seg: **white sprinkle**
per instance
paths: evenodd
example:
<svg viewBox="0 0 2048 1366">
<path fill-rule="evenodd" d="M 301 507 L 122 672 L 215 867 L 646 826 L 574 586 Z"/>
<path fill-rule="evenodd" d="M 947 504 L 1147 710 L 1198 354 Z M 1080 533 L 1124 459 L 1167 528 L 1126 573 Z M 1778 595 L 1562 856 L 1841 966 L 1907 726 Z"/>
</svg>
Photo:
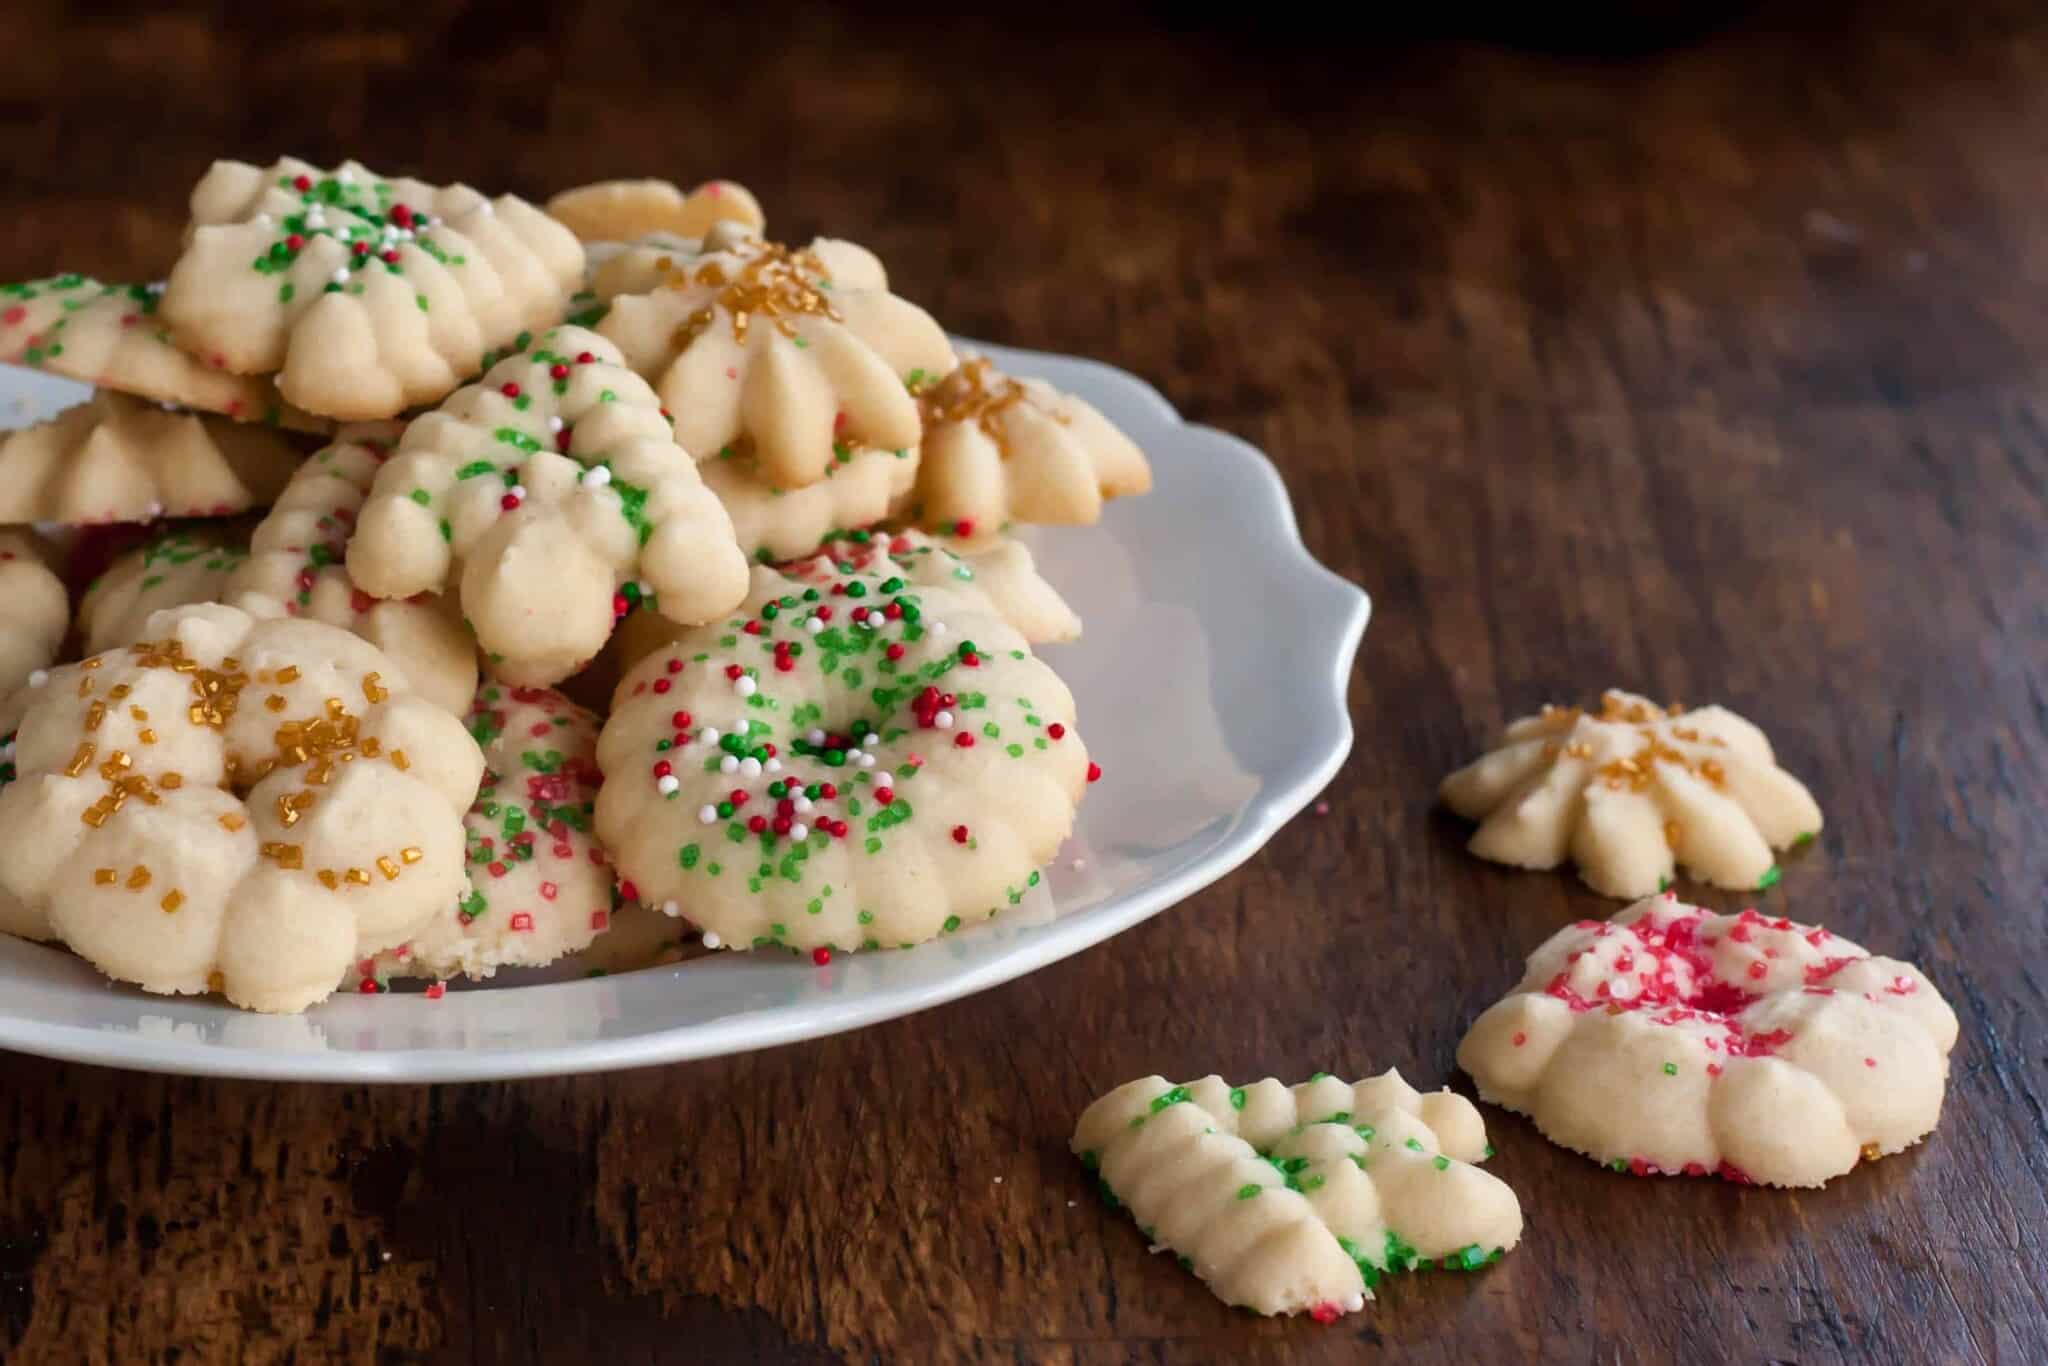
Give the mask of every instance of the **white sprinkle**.
<svg viewBox="0 0 2048 1366">
<path fill-rule="evenodd" d="M 648 582 L 644 580 L 636 581 L 636 586 L 643 598 L 654 596 L 654 590 L 652 585 Z"/>
<path fill-rule="evenodd" d="M 703 945 L 708 949 L 716 949 L 721 947 L 723 941 L 717 933 L 707 929 L 703 934 L 702 939 Z"/>
<path fill-rule="evenodd" d="M 934 717 L 934 725 L 940 729 L 951 729 L 956 722 L 952 711 L 940 710 Z"/>
<path fill-rule="evenodd" d="M 719 730 L 715 727 L 707 726 L 699 730 L 697 738 L 701 741 L 708 744 L 716 744 L 721 737 Z"/>
<path fill-rule="evenodd" d="M 514 498 L 523 501 L 527 496 L 527 488 L 522 484 L 515 484 L 508 490 L 508 494 Z"/>
<path fill-rule="evenodd" d="M 564 428 L 564 423 L 562 418 L 558 416 L 551 416 L 548 420 L 548 428 L 551 433 L 558 433 Z"/>
<path fill-rule="evenodd" d="M 781 772 L 783 767 L 779 758 L 770 757 L 764 765 L 764 771 L 771 774 Z"/>
<path fill-rule="evenodd" d="M 670 918 L 678 917 L 680 913 L 679 903 L 675 900 L 671 899 L 663 902 L 660 907 L 661 913 Z"/>
<path fill-rule="evenodd" d="M 936 621 L 930 624 L 930 632 L 936 636 L 944 636 L 948 629 L 946 625 L 943 621 Z"/>
<path fill-rule="evenodd" d="M 340 184 L 354 184 L 354 175 L 350 169 L 344 167 L 336 171 L 335 178 Z"/>
<path fill-rule="evenodd" d="M 739 770 L 744 777 L 751 778 L 758 778 L 762 772 L 762 762 L 752 757 L 748 757 L 740 761 Z"/>
<path fill-rule="evenodd" d="M 864 769 L 870 769 L 875 767 L 877 761 L 874 755 L 863 753 L 859 761 L 859 766 Z"/>
<path fill-rule="evenodd" d="M 1354 1294 L 1346 1300 L 1346 1311 L 1354 1313 L 1363 1309 L 1365 1301 L 1363 1294 Z"/>
<path fill-rule="evenodd" d="M 662 776 L 657 782 L 657 787 L 660 793 L 665 796 L 675 793 L 679 789 L 680 783 L 674 774 Z"/>
<path fill-rule="evenodd" d="M 351 272 L 346 268 L 338 268 L 332 273 L 332 282 L 337 285 L 343 285 L 349 282 Z"/>
<path fill-rule="evenodd" d="M 46 685 L 49 679 L 49 672 L 44 669 L 35 669 L 29 676 L 27 681 L 29 686 L 33 688 L 40 688 Z"/>
<path fill-rule="evenodd" d="M 798 793 L 793 799 L 793 809 L 800 814 L 809 813 L 815 805 L 808 796 Z"/>
<path fill-rule="evenodd" d="M 752 676 L 744 674 L 734 681 L 734 689 L 741 697 L 751 697 L 756 693 L 758 686 L 755 680 Z"/>
<path fill-rule="evenodd" d="M 716 807 L 707 803 L 699 809 L 698 816 L 701 825 L 712 825 L 719 819 Z"/>
<path fill-rule="evenodd" d="M 748 719 L 742 716 L 730 726 L 730 733 L 743 739 L 747 738 L 750 733 L 750 725 Z"/>
<path fill-rule="evenodd" d="M 719 762 L 720 771 L 725 774 L 731 774 L 737 772 L 739 768 L 739 760 L 731 754 L 726 754 Z"/>
<path fill-rule="evenodd" d="M 861 741 L 863 748 L 871 749 L 880 743 L 880 737 L 875 734 L 871 733 L 864 736 Z"/>
<path fill-rule="evenodd" d="M 806 739 L 811 745 L 822 745 L 826 738 L 825 732 L 818 728 L 814 728 L 807 732 Z"/>
<path fill-rule="evenodd" d="M 599 488 L 607 486 L 612 481 L 612 475 L 610 469 L 602 464 L 588 468 L 581 477 L 581 481 L 586 487 Z"/>
<path fill-rule="evenodd" d="M 147 287 L 148 292 L 154 295 L 160 295 L 167 289 L 167 281 L 156 281 L 150 283 Z M 267 222 L 267 214 L 265 218 Z"/>
<path fill-rule="evenodd" d="M 810 832 L 808 826 L 802 822 L 793 822 L 790 829 L 790 838 L 795 841 L 804 841 Z"/>
<path fill-rule="evenodd" d="M 821 633 L 824 628 L 824 622 L 814 615 L 805 620 L 804 626 L 808 633 L 815 634 Z"/>
<path fill-rule="evenodd" d="M 850 748 L 844 752 L 845 758 L 845 762 L 856 765 L 863 756 L 863 752 L 857 748 Z"/>
<path fill-rule="evenodd" d="M 270 226 L 273 222 L 271 215 L 266 212 L 264 213 L 259 213 L 254 221 L 257 225 L 266 227 Z M 152 290 L 159 292 L 162 288 L 162 285 L 155 285 Z"/>
</svg>

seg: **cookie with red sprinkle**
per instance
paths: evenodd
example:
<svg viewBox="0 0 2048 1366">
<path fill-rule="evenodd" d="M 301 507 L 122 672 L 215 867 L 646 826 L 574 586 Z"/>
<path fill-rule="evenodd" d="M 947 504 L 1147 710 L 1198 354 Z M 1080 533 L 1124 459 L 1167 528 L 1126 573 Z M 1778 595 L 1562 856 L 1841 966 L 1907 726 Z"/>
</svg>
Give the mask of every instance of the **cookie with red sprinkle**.
<svg viewBox="0 0 2048 1366">
<path fill-rule="evenodd" d="M 1475 1165 L 1492 1155 L 1480 1117 L 1470 1102 L 1448 1090 L 1423 1095 L 1391 1070 L 1353 1085 L 1323 1074 L 1292 1087 L 1270 1078 L 1241 1088 L 1214 1076 L 1180 1086 L 1156 1076 L 1127 1083 L 1094 1102 L 1080 1118 L 1070 1144 L 1113 1200 L 1127 1207 L 1155 1248 L 1172 1251 L 1226 1303 L 1269 1315 L 1307 1312 L 1323 1323 L 1361 1308 L 1387 1274 L 1420 1267 L 1476 1271 L 1518 1243 L 1524 1222 L 1513 1190 Z"/>
<path fill-rule="evenodd" d="M 1878 956 L 1819 927 L 1757 914 L 1717 915 L 1666 894 L 1638 902 L 1607 921 L 1585 921 L 1556 933 L 1531 955 L 1521 984 L 1475 1021 L 1457 1057 L 1488 1101 L 1525 1114 L 1554 1142 L 1633 1174 L 1704 1175 L 1774 1186 L 1818 1186 L 1867 1160 L 1902 1151 L 1931 1133 L 1939 1119 L 1958 1019 L 1918 967 Z"/>
<path fill-rule="evenodd" d="M 981 596 L 876 570 L 808 581 L 762 566 L 738 611 L 718 623 L 694 628 L 640 661 L 621 681 L 600 739 L 599 835 L 642 899 L 702 925 L 709 943 L 812 951 L 909 946 L 1016 905 L 1040 880 L 1039 868 L 1067 836 L 1092 767 L 1080 740 L 1070 691 Z"/>
<path fill-rule="evenodd" d="M 587 244 L 631 242 L 660 233 L 683 239 L 700 239 L 719 222 L 732 221 L 757 233 L 765 227 L 765 217 L 756 198 L 743 186 L 728 180 L 709 180 L 686 192 L 671 183 L 657 179 L 620 179 L 587 184 L 557 193 L 546 202 L 547 213 L 572 231 Z"/>
</svg>

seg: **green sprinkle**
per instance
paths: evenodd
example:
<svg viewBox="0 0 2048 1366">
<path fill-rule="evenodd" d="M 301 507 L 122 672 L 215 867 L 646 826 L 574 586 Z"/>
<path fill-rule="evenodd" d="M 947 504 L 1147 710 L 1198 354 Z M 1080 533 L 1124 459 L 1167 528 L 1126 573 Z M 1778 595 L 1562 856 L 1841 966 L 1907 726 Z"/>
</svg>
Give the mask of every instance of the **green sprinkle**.
<svg viewBox="0 0 2048 1366">
<path fill-rule="evenodd" d="M 1156 1113 L 1172 1105 L 1190 1101 L 1191 1097 L 1187 1087 L 1182 1086 L 1171 1089 L 1153 1100 L 1150 1105 L 1150 1113 Z"/>
<path fill-rule="evenodd" d="M 1436 1169 L 1440 1171 L 1447 1170 L 1450 1164 L 1450 1160 L 1447 1156 L 1439 1155 L 1433 1158 L 1433 1164 Z"/>
<path fill-rule="evenodd" d="M 1774 864 L 1760 879 L 1755 889 L 1760 892 L 1769 890 L 1779 882 L 1782 876 L 1781 868 Z"/>
<path fill-rule="evenodd" d="M 1229 1103 L 1234 1110 L 1243 1111 L 1246 1101 L 1246 1093 L 1245 1088 L 1232 1088 L 1229 1094 Z"/>
<path fill-rule="evenodd" d="M 694 869 L 698 864 L 700 857 L 700 849 L 697 844 L 692 843 L 685 846 L 680 850 L 679 857 L 680 866 L 685 870 Z"/>
<path fill-rule="evenodd" d="M 1678 1069 L 1675 1063 L 1665 1062 L 1662 1069 L 1665 1075 L 1670 1076 L 1676 1076 L 1678 1073 Z"/>
<path fill-rule="evenodd" d="M 1255 1197 L 1265 1188 L 1257 1183 L 1247 1183 L 1239 1188 L 1236 1194 L 1236 1199 L 1243 1200 Z"/>
</svg>

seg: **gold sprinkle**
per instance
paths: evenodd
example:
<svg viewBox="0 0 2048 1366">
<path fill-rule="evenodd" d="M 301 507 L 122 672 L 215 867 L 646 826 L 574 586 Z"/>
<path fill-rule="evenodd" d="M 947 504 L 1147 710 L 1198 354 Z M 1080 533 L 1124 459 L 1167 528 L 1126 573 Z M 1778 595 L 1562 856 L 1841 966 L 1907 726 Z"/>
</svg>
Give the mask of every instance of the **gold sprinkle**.
<svg viewBox="0 0 2048 1366">
<path fill-rule="evenodd" d="M 325 708 L 328 719 L 339 722 L 347 714 L 345 705 L 341 699 L 336 697 L 330 697 L 325 700 Z"/>
<path fill-rule="evenodd" d="M 423 857 L 422 851 L 416 847 L 407 847 L 401 850 L 400 857 L 405 864 L 409 865 L 419 862 Z"/>
<path fill-rule="evenodd" d="M 109 692 L 109 699 L 119 702 L 129 696 L 132 690 L 131 685 L 124 683 L 113 685 Z"/>
<path fill-rule="evenodd" d="M 316 873 L 319 880 L 328 890 L 337 890 L 339 883 L 339 879 L 336 873 L 330 869 L 321 869 Z"/>
<path fill-rule="evenodd" d="M 1008 453 L 1006 434 L 997 421 L 1002 412 L 1025 399 L 1025 389 L 1014 381 L 995 372 L 987 358 L 976 357 L 967 360 L 946 376 L 920 388 L 916 396 L 927 431 L 943 424 L 975 422 L 1004 455 Z"/>
<path fill-rule="evenodd" d="M 81 776 L 90 765 L 96 749 L 90 742 L 83 742 L 78 746 L 71 760 L 64 770 L 65 776 L 75 778 Z"/>
<path fill-rule="evenodd" d="M 390 751 L 390 762 L 401 771 L 409 770 L 411 764 L 403 749 L 395 748 Z"/>
<path fill-rule="evenodd" d="M 695 311 L 677 331 L 677 344 L 687 344 L 712 323 L 714 308 L 722 308 L 731 315 L 734 340 L 744 344 L 751 321 L 757 316 L 768 320 L 786 336 L 795 336 L 794 316 L 821 316 L 837 321 L 841 316 L 815 281 L 827 276 L 821 262 L 810 251 L 793 251 L 779 244 L 763 242 L 730 280 L 719 262 L 706 262 L 695 271 L 670 269 L 664 284 L 672 288 L 696 287 L 718 289 L 710 304 Z"/>
<path fill-rule="evenodd" d="M 85 670 L 95 670 L 101 667 L 103 660 L 99 657 L 93 657 L 81 661 L 79 667 Z"/>
<path fill-rule="evenodd" d="M 144 744 L 155 744 L 159 740 L 156 731 L 152 728 L 145 727 L 138 731 L 138 739 Z"/>
<path fill-rule="evenodd" d="M 1681 828 L 1676 821 L 1668 821 L 1664 824 L 1663 832 L 1667 845 L 1675 849 L 1679 844 L 1681 836 Z"/>
<path fill-rule="evenodd" d="M 85 730 L 97 730 L 105 720 L 106 708 L 104 702 L 94 701 L 87 710 L 84 725 Z"/>
<path fill-rule="evenodd" d="M 100 867 L 94 871 L 94 885 L 99 886 L 106 886 L 113 885 L 118 879 L 117 871 L 110 867 Z"/>
<path fill-rule="evenodd" d="M 301 677 L 299 669 L 295 666 L 288 666 L 277 671 L 274 679 L 280 684 L 290 684 L 296 682 Z"/>
<path fill-rule="evenodd" d="M 150 883 L 152 875 L 146 867 L 137 864 L 132 870 L 126 881 L 125 886 L 130 890 L 141 890 L 147 887 Z"/>
<path fill-rule="evenodd" d="M 281 795 L 277 798 L 276 807 L 278 818 L 285 827 L 289 828 L 297 824 L 304 812 L 312 808 L 316 800 L 313 793 L 302 791 L 296 793 Z"/>
<path fill-rule="evenodd" d="M 218 820 L 223 829 L 231 833 L 238 832 L 246 826 L 246 820 L 241 814 L 234 812 L 228 812 L 219 816 Z"/>
<path fill-rule="evenodd" d="M 157 781 L 159 787 L 167 791 L 174 791 L 180 789 L 183 784 L 182 774 L 172 770 L 161 775 Z"/>
<path fill-rule="evenodd" d="M 368 672 L 362 680 L 362 690 L 367 700 L 373 704 L 381 703 L 389 697 L 389 691 L 380 684 L 380 675 L 376 672 Z"/>
<path fill-rule="evenodd" d="M 1699 769 L 1700 775 L 1716 786 L 1723 785 L 1726 779 L 1725 770 L 1718 760 L 1708 759 L 1701 762 Z"/>
<path fill-rule="evenodd" d="M 361 868 L 350 868 L 345 875 L 345 882 L 354 885 L 369 885 L 371 881 L 369 873 Z"/>
<path fill-rule="evenodd" d="M 160 904 L 163 911 L 168 914 L 177 912 L 184 902 L 185 898 L 181 891 L 174 888 L 162 898 Z"/>
<path fill-rule="evenodd" d="M 1860 1155 L 1864 1161 L 1877 1161 L 1883 1154 L 1877 1142 L 1869 1142 L 1861 1146 Z"/>
<path fill-rule="evenodd" d="M 217 993 L 224 992 L 225 986 L 224 977 L 222 973 L 215 971 L 208 976 L 207 988 L 210 992 Z"/>
<path fill-rule="evenodd" d="M 94 680 L 89 676 L 80 678 L 76 694 L 80 697 L 88 696 L 94 689 Z"/>
<path fill-rule="evenodd" d="M 297 870 L 303 867 L 303 851 L 300 845 L 278 842 L 266 842 L 260 846 L 260 853 L 264 856 L 273 859 L 282 870 Z"/>
<path fill-rule="evenodd" d="M 379 856 L 376 862 L 378 868 L 388 881 L 395 881 L 400 874 L 400 867 L 387 856 Z"/>
<path fill-rule="evenodd" d="M 381 740 L 374 736 L 366 739 L 362 742 L 360 748 L 362 753 L 365 757 L 374 758 L 379 757 L 382 752 Z"/>
<path fill-rule="evenodd" d="M 1591 757 L 1591 747 L 1589 743 L 1580 741 L 1567 746 L 1565 752 L 1569 757 L 1582 759 Z"/>
<path fill-rule="evenodd" d="M 220 667 L 224 672 L 241 672 L 243 663 L 236 657 L 228 656 L 222 659 Z"/>
<path fill-rule="evenodd" d="M 281 713 L 287 708 L 287 700 L 283 695 L 273 693 L 266 697 L 264 705 L 273 713 Z"/>
<path fill-rule="evenodd" d="M 150 718 L 147 710 L 137 706 L 131 706 L 129 710 L 130 718 L 139 723 L 147 723 Z"/>
</svg>

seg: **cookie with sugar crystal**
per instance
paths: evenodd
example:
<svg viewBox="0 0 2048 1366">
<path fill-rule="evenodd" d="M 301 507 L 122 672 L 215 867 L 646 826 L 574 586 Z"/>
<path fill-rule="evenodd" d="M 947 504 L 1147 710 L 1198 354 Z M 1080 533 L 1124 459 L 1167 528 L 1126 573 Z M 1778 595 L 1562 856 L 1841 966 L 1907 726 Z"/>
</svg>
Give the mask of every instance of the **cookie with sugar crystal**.
<svg viewBox="0 0 2048 1366">
<path fill-rule="evenodd" d="M 483 758 L 458 720 L 408 690 L 401 666 L 355 636 L 321 624 L 207 604 L 161 613 L 150 621 L 147 640 L 54 670 L 24 714 L 14 745 L 15 780 L 0 792 L 0 885 L 29 933 L 56 937 L 108 975 L 158 993 L 222 992 L 235 1004 L 265 1012 L 295 1013 L 329 995 L 349 962 L 409 938 L 463 890 L 463 814 L 474 796 Z"/>
<path fill-rule="evenodd" d="M 621 680 L 599 742 L 598 833 L 642 901 L 687 915 L 720 944 L 815 951 L 910 946 L 1020 902 L 1072 827 L 1076 807 L 1095 770 L 1074 729 L 1074 702 L 1066 687 L 979 595 L 872 571 L 809 582 L 760 566 L 744 603 L 727 619 L 692 629 L 642 660 Z"/>
<path fill-rule="evenodd" d="M 1240 1088 L 1214 1076 L 1180 1086 L 1156 1076 L 1127 1083 L 1094 1102 L 1080 1118 L 1070 1145 L 1155 1244 L 1172 1251 L 1225 1302 L 1267 1314 L 1309 1313 L 1324 1323 L 1361 1308 L 1384 1275 L 1423 1265 L 1474 1271 L 1517 1244 L 1524 1222 L 1513 1190 L 1475 1165 L 1492 1154 L 1479 1115 L 1469 1101 L 1449 1091 L 1420 1094 L 1391 1070 L 1353 1085 L 1324 1074 L 1292 1088 L 1271 1078 Z"/>
<path fill-rule="evenodd" d="M 70 600 L 63 581 L 56 568 L 57 558 L 52 546 L 27 528 L 0 528 L 0 699 L 26 684 L 33 675 L 48 669 L 57 658 L 71 624 Z"/>
<path fill-rule="evenodd" d="M 229 600 L 229 580 L 247 558 L 247 524 L 200 522 L 175 524 L 160 529 L 145 543 L 121 555 L 90 584 L 79 605 L 78 622 L 86 654 L 95 654 L 141 639 L 151 617 L 157 612 L 191 604 Z"/>
<path fill-rule="evenodd" d="M 296 430 L 321 431 L 329 424 L 286 403 L 267 378 L 228 373 L 179 348 L 157 313 L 161 284 L 107 284 L 75 273 L 20 283 L 0 284 L 0 362 L 24 365 L 139 398 Z"/>
<path fill-rule="evenodd" d="M 597 717 L 552 690 L 518 688 L 485 682 L 465 720 L 485 756 L 482 782 L 465 818 L 467 889 L 406 943 L 353 966 L 349 988 L 372 990 L 391 977 L 489 978 L 501 967 L 541 966 L 587 948 L 610 929 L 617 902 L 613 872 L 591 829 L 599 775 L 596 761 Z"/>
<path fill-rule="evenodd" d="M 217 161 L 194 189 L 186 245 L 167 282 L 159 309 L 179 344 L 237 374 L 273 375 L 284 398 L 314 414 L 349 421 L 392 417 L 411 407 L 438 402 L 478 369 L 483 354 L 559 319 L 584 270 L 583 248 L 570 231 L 515 195 L 488 198 L 465 185 L 437 186 L 409 178 L 382 176 L 352 161 L 330 171 L 287 157 L 268 167 Z"/>
<path fill-rule="evenodd" d="M 730 221 L 757 233 L 765 227 L 765 218 L 757 200 L 746 187 L 727 180 L 707 180 L 686 193 L 670 182 L 657 179 L 620 179 L 586 184 L 556 194 L 547 201 L 546 212 L 587 244 L 628 242 L 662 233 L 684 239 L 700 239 L 719 222 Z"/>
<path fill-rule="evenodd" d="M 302 459 L 302 448 L 278 430 L 214 417 L 175 412 L 115 393 L 105 392 L 42 423 L 0 435 L 0 524 L 42 523 L 75 526 L 151 521 L 161 517 L 223 517 L 268 503 L 285 484 Z"/>
<path fill-rule="evenodd" d="M 1486 1100 L 1527 1115 L 1555 1143 L 1635 1174 L 1706 1175 L 1773 1186 L 1818 1186 L 1856 1165 L 1913 1146 L 1937 1125 L 1958 1021 L 1940 994 L 1914 965 L 1879 957 L 1821 928 L 1757 914 L 1718 915 L 1665 894 L 1639 901 L 1607 921 L 1585 921 L 1557 932 L 1531 955 L 1519 986 L 1478 1018 L 1459 1047 L 1458 1059 Z"/>
<path fill-rule="evenodd" d="M 1805 786 L 1778 766 L 1767 738 L 1753 724 L 1717 705 L 1689 711 L 1608 689 L 1597 712 L 1551 706 L 1511 724 L 1489 753 L 1443 780 L 1439 795 L 1456 814 L 1480 823 L 1468 847 L 1482 858 L 1530 869 L 1551 869 L 1570 858 L 1591 888 L 1614 898 L 1642 898 L 1668 886 L 1679 864 L 1703 881 L 1732 890 L 1766 890 L 1781 876 L 1772 851 L 1804 844 L 1821 828 L 1822 814 Z"/>
<path fill-rule="evenodd" d="M 1148 461 L 1134 442 L 1090 404 L 1036 379 L 1014 379 L 997 371 L 987 359 L 971 355 L 949 374 L 917 377 L 913 383 L 922 413 L 924 441 L 916 492 L 916 519 L 927 528 L 971 535 L 992 532 L 1014 523 L 1093 524 L 1099 520 L 1105 500 L 1149 491 L 1152 480 Z"/>
<path fill-rule="evenodd" d="M 795 250 L 722 222 L 710 231 L 693 257 L 649 246 L 627 248 L 595 272 L 595 293 L 609 308 L 598 330 L 618 345 L 632 368 L 649 379 L 676 420 L 676 440 L 701 459 L 746 444 L 766 482 L 786 490 L 818 482 L 834 464 L 835 446 L 896 452 L 917 445 L 922 426 L 905 380 L 916 373 L 943 374 L 955 364 L 950 342 L 927 312 L 889 292 L 885 271 L 873 254 L 850 242 L 824 238 Z"/>
<path fill-rule="evenodd" d="M 857 450 L 841 444 L 823 478 L 800 488 L 780 489 L 768 482 L 750 456 L 730 448 L 698 465 L 703 480 L 725 507 L 742 550 L 756 562 L 771 563 L 812 553 L 831 534 L 845 528 L 869 526 L 884 520 L 906 500 L 917 475 L 917 450 Z"/>
<path fill-rule="evenodd" d="M 350 631 L 403 663 L 417 692 L 457 716 L 466 712 L 477 689 L 477 648 L 451 599 L 431 594 L 389 600 L 372 597 L 357 587 L 344 561 L 360 510 L 404 428 L 395 422 L 345 426 L 328 445 L 300 467 L 251 536 L 248 555 L 224 585 L 229 601 L 251 593 L 279 602 L 288 615 L 302 616 Z"/>
</svg>

